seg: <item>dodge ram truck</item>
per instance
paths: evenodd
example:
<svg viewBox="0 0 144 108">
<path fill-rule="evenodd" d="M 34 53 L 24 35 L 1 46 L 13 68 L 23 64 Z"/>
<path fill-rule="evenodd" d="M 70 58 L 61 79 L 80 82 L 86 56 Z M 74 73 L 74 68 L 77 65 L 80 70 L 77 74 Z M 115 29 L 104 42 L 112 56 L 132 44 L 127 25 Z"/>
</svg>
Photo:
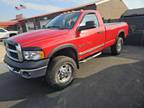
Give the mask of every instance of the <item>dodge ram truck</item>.
<svg viewBox="0 0 144 108">
<path fill-rule="evenodd" d="M 9 38 L 4 42 L 7 54 L 5 56 L 4 61 L 7 65 L 10 71 L 21 76 L 22 77 L 27 79 L 41 77 L 45 77 L 47 83 L 53 87 L 63 88 L 69 85 L 73 81 L 76 72 L 79 67 L 79 63 L 87 61 L 90 58 L 100 55 L 103 50 L 111 46 L 111 53 L 114 55 L 118 55 L 121 53 L 124 41 L 127 37 L 128 33 L 128 24 L 124 22 L 108 23 L 104 24 L 101 16 L 99 12 L 94 10 L 82 10 L 76 11 L 71 12 L 63 13 L 59 15 L 50 21 L 45 27 L 45 29 L 38 30 L 20 34 L 14 37 Z"/>
</svg>

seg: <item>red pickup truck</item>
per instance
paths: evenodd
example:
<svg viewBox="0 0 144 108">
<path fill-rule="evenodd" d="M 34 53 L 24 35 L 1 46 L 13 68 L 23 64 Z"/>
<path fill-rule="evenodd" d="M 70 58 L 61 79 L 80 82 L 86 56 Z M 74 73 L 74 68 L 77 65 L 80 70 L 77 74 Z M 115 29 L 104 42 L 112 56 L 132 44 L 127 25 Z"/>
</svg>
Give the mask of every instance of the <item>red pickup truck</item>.
<svg viewBox="0 0 144 108">
<path fill-rule="evenodd" d="M 114 23 L 110 23 L 104 24 L 101 16 L 98 11 L 90 10 L 83 10 L 77 11 L 72 12 L 64 13 L 56 17 L 49 22 L 45 27 L 45 29 L 38 30 L 25 33 L 10 38 L 5 41 L 5 45 L 7 53 L 4 60 L 8 67 L 11 72 L 18 74 L 23 77 L 28 79 L 33 78 L 45 76 L 46 81 L 51 85 L 55 87 L 65 87 L 73 81 L 76 70 L 79 69 L 79 63 L 87 61 L 89 58 L 98 56 L 106 48 L 111 47 L 111 51 L 113 55 L 117 55 L 121 53 L 124 40 L 125 40 L 128 34 L 128 24 L 124 22 Z"/>
</svg>

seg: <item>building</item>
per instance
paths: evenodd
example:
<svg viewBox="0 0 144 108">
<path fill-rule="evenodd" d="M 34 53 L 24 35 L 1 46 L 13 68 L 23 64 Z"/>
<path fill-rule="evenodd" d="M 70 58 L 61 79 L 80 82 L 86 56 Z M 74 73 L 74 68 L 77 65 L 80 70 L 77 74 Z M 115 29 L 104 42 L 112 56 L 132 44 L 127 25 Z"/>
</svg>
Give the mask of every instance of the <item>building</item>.
<svg viewBox="0 0 144 108">
<path fill-rule="evenodd" d="M 127 44 L 132 45 L 144 46 L 144 8 L 140 8 L 138 9 L 134 9 L 128 10 L 122 15 L 121 20 L 127 22 L 129 26 L 129 36 L 127 40 Z"/>
<path fill-rule="evenodd" d="M 4 22 L 0 22 L 0 28 L 11 29 L 18 29 L 14 26 L 18 24 L 18 21 L 6 21 Z"/>
<path fill-rule="evenodd" d="M 25 18 L 23 16 L 22 14 L 18 14 L 20 15 L 16 15 L 16 19 L 15 19 L 8 21 L 0 22 L 0 28 L 3 28 L 9 30 L 19 31 L 19 21 Z"/>
<path fill-rule="evenodd" d="M 17 27 L 18 31 L 23 32 L 27 32 L 27 31 L 39 29 L 43 27 L 43 25 L 47 24 L 49 21 L 58 15 L 64 12 L 80 10 L 99 10 L 99 11 L 104 19 L 108 20 L 111 19 L 116 19 L 120 18 L 121 15 L 128 9 L 122 0 L 100 0 L 94 3 L 80 6 L 71 8 L 69 9 L 60 10 L 59 12 L 50 13 L 42 15 L 36 16 L 33 17 L 20 20 L 19 19 L 19 23 L 14 27 Z"/>
<path fill-rule="evenodd" d="M 144 25 L 143 21 L 144 23 L 144 8 L 140 8 L 138 9 L 134 9 L 128 10 L 123 14 L 121 18 L 125 21 L 128 22 L 128 23 L 130 27 L 130 33 L 134 32 L 137 31 L 135 32 L 143 31 Z"/>
<path fill-rule="evenodd" d="M 105 1 L 101 0 L 103 1 L 96 3 L 97 9 L 105 19 L 119 19 L 124 12 L 128 10 L 128 8 L 122 0 L 103 0 Z"/>
</svg>

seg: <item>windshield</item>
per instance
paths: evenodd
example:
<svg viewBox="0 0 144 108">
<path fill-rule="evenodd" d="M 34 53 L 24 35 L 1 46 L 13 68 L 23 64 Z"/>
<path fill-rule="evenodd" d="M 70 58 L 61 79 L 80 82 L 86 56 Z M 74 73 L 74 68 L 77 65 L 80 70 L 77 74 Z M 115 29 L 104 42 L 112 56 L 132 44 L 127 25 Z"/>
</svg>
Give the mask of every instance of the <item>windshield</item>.
<svg viewBox="0 0 144 108">
<path fill-rule="evenodd" d="M 46 28 L 53 29 L 71 29 L 73 27 L 77 20 L 80 14 L 80 12 L 74 12 L 70 13 L 62 14 L 56 17 L 49 22 L 46 26 Z"/>
</svg>

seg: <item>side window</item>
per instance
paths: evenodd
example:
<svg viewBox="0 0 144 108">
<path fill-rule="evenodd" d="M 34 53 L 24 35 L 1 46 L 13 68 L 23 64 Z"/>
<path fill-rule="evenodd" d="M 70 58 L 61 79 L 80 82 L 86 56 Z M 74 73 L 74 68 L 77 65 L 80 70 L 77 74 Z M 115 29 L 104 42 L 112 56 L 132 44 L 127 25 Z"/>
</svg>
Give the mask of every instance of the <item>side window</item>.
<svg viewBox="0 0 144 108">
<path fill-rule="evenodd" d="M 0 29 L 0 32 L 6 32 L 2 29 Z"/>
<path fill-rule="evenodd" d="M 85 26 L 86 26 L 86 22 L 90 21 L 94 21 L 97 28 L 99 25 L 99 23 L 97 18 L 95 14 L 91 13 L 93 14 L 89 14 L 85 15 L 81 23 L 80 22 L 80 27 Z"/>
</svg>

